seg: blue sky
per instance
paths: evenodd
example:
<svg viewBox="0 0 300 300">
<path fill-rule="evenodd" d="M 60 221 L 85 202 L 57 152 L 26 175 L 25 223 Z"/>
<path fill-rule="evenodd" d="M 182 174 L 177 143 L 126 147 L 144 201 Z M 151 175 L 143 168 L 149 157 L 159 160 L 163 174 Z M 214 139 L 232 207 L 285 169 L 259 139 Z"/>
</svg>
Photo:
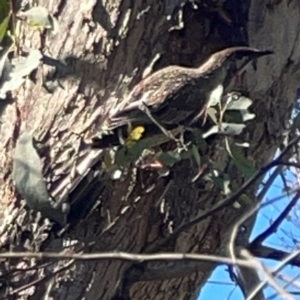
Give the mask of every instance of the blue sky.
<svg viewBox="0 0 300 300">
<path fill-rule="evenodd" d="M 210 299 L 219 300 L 217 299 L 239 300 L 244 299 L 243 295 L 240 290 L 230 279 L 225 266 L 219 266 L 213 273 L 208 282 L 202 290 L 198 300 L 205 300 Z M 294 237 L 299 240 L 300 232 L 299 228 L 300 224 L 296 224 L 291 220 L 285 220 L 280 227 L 278 231 L 266 240 L 264 244 L 279 249 L 291 250 L 296 248 L 291 237 Z M 252 231 L 251 238 L 252 239 L 267 228 L 274 219 L 280 214 L 292 197 L 292 195 L 272 204 L 264 207 L 259 211 L 257 221 Z M 265 197 L 264 201 L 269 200 L 282 195 L 283 187 L 283 181 L 278 177 L 275 181 Z M 266 288 L 264 291 L 267 299 L 277 300 L 281 299 L 280 295 L 275 297 L 276 293 L 272 288 Z M 298 268 L 294 267 L 287 267 L 282 271 L 287 275 L 293 277 L 299 274 Z M 278 262 L 270 260 L 262 260 L 266 265 L 271 268 L 276 266 Z M 286 175 L 286 179 L 295 184 L 296 179 L 290 171 Z M 297 220 L 296 215 L 299 210 L 298 208 L 291 213 L 293 220 Z M 294 286 L 288 290 L 299 291 Z M 300 295 L 293 297 L 300 300 Z M 219 298 L 216 298 L 216 295 L 223 295 Z"/>
</svg>

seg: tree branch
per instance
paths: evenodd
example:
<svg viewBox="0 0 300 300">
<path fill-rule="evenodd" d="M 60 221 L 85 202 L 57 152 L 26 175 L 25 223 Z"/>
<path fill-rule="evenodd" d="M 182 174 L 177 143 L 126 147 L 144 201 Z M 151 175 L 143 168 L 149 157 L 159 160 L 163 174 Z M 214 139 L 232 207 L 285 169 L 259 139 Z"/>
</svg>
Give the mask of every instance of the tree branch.
<svg viewBox="0 0 300 300">
<path fill-rule="evenodd" d="M 250 250 L 252 246 L 254 246 L 260 244 L 272 234 L 276 231 L 281 223 L 287 216 L 291 210 L 295 205 L 298 201 L 300 197 L 300 191 L 297 191 L 293 198 L 290 202 L 285 208 L 282 212 L 272 224 L 263 232 L 259 235 L 250 243 L 249 248 Z"/>
<path fill-rule="evenodd" d="M 267 171 L 276 166 L 285 164 L 282 159 L 291 149 L 294 145 L 298 143 L 300 139 L 300 135 L 291 141 L 276 159 L 261 168 L 242 185 L 240 189 L 235 192 L 224 200 L 219 202 L 210 209 L 206 211 L 199 216 L 184 224 L 176 229 L 173 234 L 169 236 L 156 245 L 150 245 L 147 250 L 147 252 L 153 252 L 158 251 L 161 246 L 168 243 L 172 240 L 179 236 L 180 233 L 189 229 L 194 225 L 197 224 L 209 216 L 234 203 L 245 191 L 248 188 L 264 175 Z"/>
</svg>

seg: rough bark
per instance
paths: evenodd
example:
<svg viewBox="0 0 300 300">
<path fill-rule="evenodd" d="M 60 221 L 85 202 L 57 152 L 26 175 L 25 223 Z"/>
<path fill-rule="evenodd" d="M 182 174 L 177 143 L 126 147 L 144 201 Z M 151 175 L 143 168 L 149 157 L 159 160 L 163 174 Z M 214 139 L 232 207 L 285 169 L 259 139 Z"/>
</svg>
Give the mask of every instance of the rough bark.
<svg viewBox="0 0 300 300">
<path fill-rule="evenodd" d="M 234 222 L 248 207 L 236 208 L 228 207 L 192 227 L 165 245 L 160 245 L 169 234 L 168 227 L 176 228 L 220 200 L 220 189 L 203 182 L 191 183 L 191 168 L 187 160 L 174 165 L 173 178 L 158 178 L 157 174 L 131 170 L 124 182 L 93 180 L 84 196 L 87 201 L 97 199 L 99 204 L 87 218 L 61 238 L 40 231 L 32 226 L 20 207 L 11 179 L 11 158 L 17 136 L 24 130 L 34 130 L 35 136 L 44 144 L 42 156 L 45 160 L 45 176 L 55 181 L 50 184 L 52 191 L 72 168 L 76 155 L 72 148 L 80 145 L 77 133 L 87 126 L 94 111 L 105 104 L 121 100 L 140 79 L 156 54 L 161 54 L 160 59 L 154 64 L 153 71 L 171 64 L 195 66 L 211 53 L 227 46 L 246 44 L 259 48 L 275 50 L 275 56 L 261 59 L 255 68 L 249 67 L 243 79 L 243 87 L 255 101 L 253 107 L 256 118 L 247 125 L 247 129 L 239 139 L 250 142 L 250 149 L 246 151 L 247 158 L 253 162 L 257 168 L 271 159 L 281 140 L 296 99 L 296 93 L 299 81 L 300 47 L 299 39 L 300 25 L 299 13 L 300 5 L 297 1 L 282 1 L 271 5 L 259 0 L 246 1 L 232 0 L 225 1 L 223 8 L 228 14 L 233 24 L 220 11 L 204 8 L 198 3 L 198 10 L 188 3 L 181 10 L 180 5 L 187 1 L 119 1 L 40 0 L 39 5 L 47 7 L 59 19 L 60 31 L 56 36 L 50 38 L 23 26 L 19 36 L 21 48 L 39 48 L 45 54 L 66 62 L 67 74 L 42 64 L 36 73 L 33 81 L 29 79 L 14 95 L 14 101 L 7 105 L 2 115 L 0 164 L 2 172 L 0 196 L 1 202 L 2 224 L 12 224 L 2 234 L 2 249 L 61 251 L 66 238 L 78 240 L 80 245 L 92 244 L 84 247 L 84 252 L 123 251 L 135 253 L 178 252 L 190 252 L 225 255 L 231 228 Z M 118 290 L 134 299 L 196 299 L 201 288 L 216 265 L 211 263 L 203 263 L 194 266 L 165 263 L 140 265 L 127 262 L 106 260 L 98 262 L 76 262 L 68 272 L 60 272 L 54 280 L 40 282 L 25 292 L 33 299 L 41 299 L 47 292 L 57 299 L 110 299 Z M 232 190 L 236 190 L 245 181 L 224 149 L 224 140 L 217 138 L 207 155 L 214 163 L 215 167 L 230 176 Z M 42 270 L 27 272 L 19 282 L 9 283 L 14 289 L 52 272 L 51 268 Z M 42 88 L 42 77 L 50 75 L 59 80 L 63 87 L 50 94 Z M 33 265 L 37 262 L 14 260 L 8 268 Z M 89 136 L 97 132 L 97 126 L 92 126 L 87 130 Z M 254 199 L 253 190 L 249 191 L 250 198 Z M 160 197 L 168 186 L 164 199 Z M 210 7 L 213 1 L 204 1 Z M 18 212 L 20 217 L 11 219 Z"/>
</svg>

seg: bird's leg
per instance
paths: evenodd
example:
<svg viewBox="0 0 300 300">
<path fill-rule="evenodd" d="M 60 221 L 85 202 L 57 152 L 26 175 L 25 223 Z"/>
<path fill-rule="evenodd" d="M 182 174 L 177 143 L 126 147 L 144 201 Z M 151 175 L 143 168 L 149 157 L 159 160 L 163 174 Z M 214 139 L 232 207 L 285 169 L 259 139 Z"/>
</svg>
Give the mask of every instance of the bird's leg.
<svg viewBox="0 0 300 300">
<path fill-rule="evenodd" d="M 182 139 L 177 139 L 171 132 L 167 130 L 160 124 L 159 123 L 152 115 L 149 109 L 145 103 L 143 101 L 143 105 L 144 111 L 149 118 L 166 136 L 172 140 L 174 140 L 180 147 L 185 148 L 186 148 L 184 144 L 181 140 Z"/>
<path fill-rule="evenodd" d="M 145 103 L 143 103 L 143 107 L 146 114 L 153 123 L 168 137 L 169 137 L 174 140 L 176 140 L 176 139 L 173 135 L 172 133 L 167 130 L 160 124 L 159 123 L 152 115 L 149 109 Z"/>
<path fill-rule="evenodd" d="M 198 119 L 204 114 L 204 119 L 202 123 L 202 127 L 204 125 L 207 119 L 207 115 L 208 107 L 209 106 L 205 105 L 204 106 L 198 114 L 194 117 L 190 123 L 191 124 L 195 123 L 195 121 L 196 123 Z"/>
<path fill-rule="evenodd" d="M 200 112 L 197 116 L 197 117 L 193 119 L 193 123 L 194 122 L 202 116 L 203 116 L 203 120 L 201 125 L 204 126 L 207 120 L 208 115 L 209 117 L 208 107 L 209 109 L 208 105 L 205 104 L 201 111 Z"/>
</svg>

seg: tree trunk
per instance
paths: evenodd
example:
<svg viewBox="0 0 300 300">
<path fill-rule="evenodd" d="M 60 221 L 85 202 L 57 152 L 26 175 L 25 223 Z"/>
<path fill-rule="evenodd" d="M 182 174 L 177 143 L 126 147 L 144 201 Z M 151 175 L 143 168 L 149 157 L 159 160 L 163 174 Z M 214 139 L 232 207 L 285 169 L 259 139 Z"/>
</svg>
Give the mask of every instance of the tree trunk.
<svg viewBox="0 0 300 300">
<path fill-rule="evenodd" d="M 96 111 L 122 100 L 142 78 L 144 71 L 153 72 L 169 65 L 197 66 L 211 53 L 230 46 L 248 45 L 262 49 L 272 49 L 276 54 L 260 59 L 255 66 L 249 65 L 242 79 L 242 87 L 254 101 L 251 109 L 257 117 L 249 122 L 239 141 L 250 143 L 250 148 L 243 153 L 257 169 L 270 160 L 280 144 L 294 105 L 300 77 L 299 68 L 300 59 L 299 42 L 300 21 L 298 1 L 228 0 L 216 8 L 215 1 L 173 1 L 169 0 L 101 1 L 58 0 L 46 1 L 40 0 L 38 5 L 46 7 L 57 17 L 60 28 L 55 36 L 44 35 L 23 24 L 18 37 L 22 50 L 40 49 L 43 54 L 58 60 L 63 64 L 51 68 L 45 59 L 33 76 L 14 94 L 14 101 L 7 105 L 2 115 L 0 164 L 3 176 L 1 185 L 2 223 L 12 225 L 2 230 L 2 249 L 41 251 L 62 251 L 69 240 L 69 252 L 98 252 L 123 251 L 135 253 L 180 252 L 225 255 L 233 223 L 255 203 L 255 188 L 246 191 L 253 203 L 243 203 L 240 209 L 229 206 L 186 229 L 173 238 L 171 232 L 225 198 L 220 187 L 206 180 L 191 181 L 195 174 L 187 159 L 172 166 L 172 175 L 160 178 L 156 172 L 143 171 L 132 168 L 122 180 L 110 180 L 94 174 L 102 167 L 98 161 L 70 195 L 72 227 L 62 236 L 53 235 L 39 220 L 39 227 L 33 226 L 37 221 L 29 217 L 19 203 L 20 197 L 14 189 L 11 174 L 12 155 L 17 138 L 24 130 L 34 130 L 34 137 L 41 142 L 40 155 L 43 159 L 45 173 L 51 193 L 61 197 L 63 191 L 56 192 L 73 169 L 89 152 L 80 142 L 79 134 L 82 130 L 87 138 L 97 133 L 99 118 L 93 119 Z M 37 279 L 49 276 L 67 261 L 24 273 L 14 283 L 10 276 L 5 285 L 15 291 L 15 299 L 43 299 L 47 293 L 55 299 L 123 299 L 166 299 L 197 299 L 199 291 L 217 264 L 205 262 L 197 264 L 161 262 L 157 263 L 135 263 L 118 260 L 76 262 L 50 280 L 40 281 L 21 292 L 19 288 Z M 215 137 L 207 150 L 205 160 L 211 160 L 223 176 L 229 176 L 231 190 L 235 192 L 246 180 L 225 149 L 224 137 Z M 48 261 L 17 259 L 2 267 L 2 272 L 16 268 L 25 268 Z M 58 80 L 60 84 L 51 95 L 42 86 L 44 78 Z M 251 231 L 252 219 L 244 239 L 245 244 Z M 161 57 L 156 60 L 151 71 L 150 64 L 158 53 Z M 84 220 L 79 219 L 94 206 Z M 79 244 L 71 246 L 75 239 Z"/>
</svg>

